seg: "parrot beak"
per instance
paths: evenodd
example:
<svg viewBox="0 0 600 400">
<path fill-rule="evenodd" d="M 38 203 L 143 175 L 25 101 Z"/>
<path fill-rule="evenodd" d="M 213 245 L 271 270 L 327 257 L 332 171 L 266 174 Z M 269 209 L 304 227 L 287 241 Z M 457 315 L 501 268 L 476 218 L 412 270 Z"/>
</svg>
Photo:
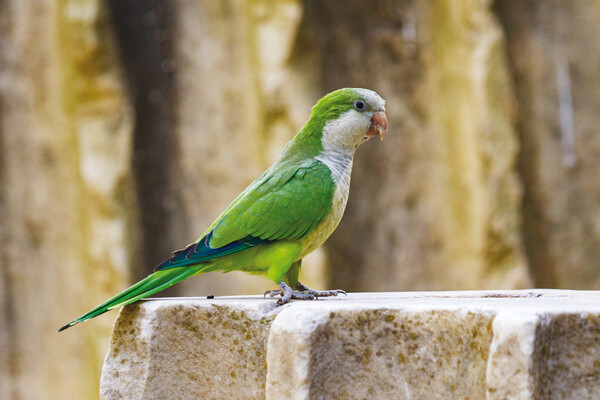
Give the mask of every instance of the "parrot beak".
<svg viewBox="0 0 600 400">
<path fill-rule="evenodd" d="M 388 125 L 387 118 L 385 112 L 381 111 L 374 114 L 371 119 L 371 125 L 367 134 L 368 138 L 379 135 L 382 141 L 387 133 L 387 129 Z"/>
</svg>

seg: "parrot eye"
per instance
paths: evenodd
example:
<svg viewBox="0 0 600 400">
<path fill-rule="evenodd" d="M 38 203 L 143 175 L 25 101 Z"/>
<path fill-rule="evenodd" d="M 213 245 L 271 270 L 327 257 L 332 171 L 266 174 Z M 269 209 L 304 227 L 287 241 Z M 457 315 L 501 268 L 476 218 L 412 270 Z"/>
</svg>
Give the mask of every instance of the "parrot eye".
<svg viewBox="0 0 600 400">
<path fill-rule="evenodd" d="M 359 100 L 358 100 L 354 102 L 354 107 L 358 110 L 363 110 L 365 107 L 365 103 L 363 101 Z"/>
</svg>

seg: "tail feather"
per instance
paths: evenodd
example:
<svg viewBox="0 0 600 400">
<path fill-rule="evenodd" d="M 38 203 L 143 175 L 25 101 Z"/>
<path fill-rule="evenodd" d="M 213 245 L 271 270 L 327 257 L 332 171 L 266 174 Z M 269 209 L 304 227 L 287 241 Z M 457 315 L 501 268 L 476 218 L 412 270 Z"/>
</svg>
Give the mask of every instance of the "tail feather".
<svg viewBox="0 0 600 400">
<path fill-rule="evenodd" d="M 190 266 L 157 271 L 118 294 L 105 302 L 60 328 L 58 333 L 76 324 L 95 317 L 115 308 L 127 305 L 150 296 L 171 286 L 201 271 L 204 266 L 200 265 L 197 266 Z"/>
</svg>

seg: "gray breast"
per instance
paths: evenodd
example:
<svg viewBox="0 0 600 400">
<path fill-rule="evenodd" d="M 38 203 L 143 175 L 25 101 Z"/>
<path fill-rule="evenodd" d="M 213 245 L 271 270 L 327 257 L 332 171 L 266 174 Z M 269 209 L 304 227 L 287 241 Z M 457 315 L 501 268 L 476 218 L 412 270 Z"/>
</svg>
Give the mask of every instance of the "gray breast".
<svg viewBox="0 0 600 400">
<path fill-rule="evenodd" d="M 327 165 L 331 172 L 336 186 L 332 202 L 332 208 L 330 213 L 317 226 L 313 232 L 304 239 L 302 245 L 303 249 L 299 258 L 303 257 L 321 245 L 333 232 L 338 225 L 343 215 L 347 203 L 349 191 L 352 165 L 352 156 L 346 162 L 342 162 L 338 159 L 334 159 L 325 157 L 321 160 L 318 156 L 317 159 Z"/>
</svg>

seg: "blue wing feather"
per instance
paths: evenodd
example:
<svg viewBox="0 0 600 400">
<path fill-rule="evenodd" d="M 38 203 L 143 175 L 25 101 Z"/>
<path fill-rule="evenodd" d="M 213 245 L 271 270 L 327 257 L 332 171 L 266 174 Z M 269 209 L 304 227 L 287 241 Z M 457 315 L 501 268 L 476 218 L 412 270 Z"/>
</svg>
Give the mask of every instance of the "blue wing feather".
<svg viewBox="0 0 600 400">
<path fill-rule="evenodd" d="M 212 236 L 212 230 L 199 241 L 189 245 L 184 249 L 178 250 L 174 252 L 172 257 L 164 261 L 155 267 L 154 271 L 163 270 L 178 267 L 194 265 L 206 261 L 242 251 L 251 247 L 260 246 L 271 242 L 271 240 L 267 240 L 252 236 L 248 236 L 239 240 L 218 248 L 211 248 L 208 244 Z"/>
</svg>

